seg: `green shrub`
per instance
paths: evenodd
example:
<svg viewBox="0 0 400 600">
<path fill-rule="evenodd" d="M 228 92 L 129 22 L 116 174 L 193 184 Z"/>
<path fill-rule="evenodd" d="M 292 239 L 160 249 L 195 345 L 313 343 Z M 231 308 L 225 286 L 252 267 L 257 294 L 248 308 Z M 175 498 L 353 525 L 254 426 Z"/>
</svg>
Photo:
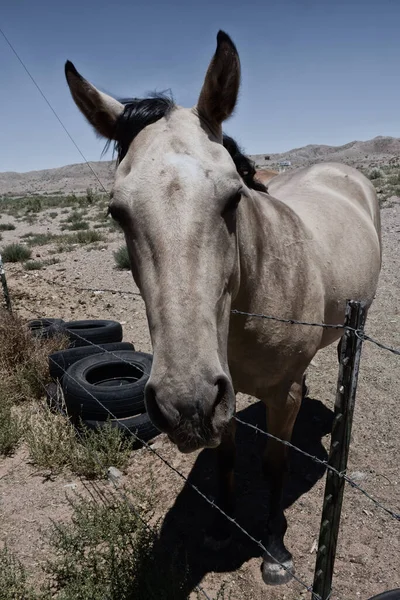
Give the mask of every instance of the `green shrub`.
<svg viewBox="0 0 400 600">
<path fill-rule="evenodd" d="M 22 564 L 9 549 L 6 545 L 0 552 L 0 596 L 1 600 L 39 600 L 39 598 L 28 584 L 26 572 Z M 44 600 L 46 596 L 44 594 L 41 599 Z"/>
<path fill-rule="evenodd" d="M 26 211 L 29 213 L 33 212 L 34 213 L 40 212 L 42 209 L 42 203 L 40 198 L 38 197 L 34 197 L 36 198 L 30 198 L 27 204 Z"/>
<path fill-rule="evenodd" d="M 100 233 L 96 231 L 92 230 L 86 231 L 79 231 L 75 236 L 71 236 L 71 241 L 76 240 L 77 243 L 83 244 L 87 244 L 105 240 L 104 239 L 104 236 Z"/>
<path fill-rule="evenodd" d="M 385 174 L 382 169 L 378 168 L 373 168 L 369 173 L 369 179 L 372 180 L 381 178 L 385 176 Z"/>
<path fill-rule="evenodd" d="M 114 258 L 118 269 L 129 269 L 131 268 L 129 256 L 128 251 L 126 245 L 124 245 L 114 252 Z"/>
<path fill-rule="evenodd" d="M 66 524 L 54 524 L 49 536 L 53 558 L 47 562 L 46 570 L 54 584 L 57 600 L 176 600 L 189 597 L 185 592 L 187 573 L 187 566 L 179 562 L 174 551 L 167 553 L 164 549 L 155 553 L 154 534 L 145 526 L 152 512 L 148 507 L 140 508 L 133 507 L 127 498 L 111 498 L 102 502 L 96 502 L 77 495 L 74 499 L 69 500 L 73 513 L 71 522 Z M 145 502 L 143 498 L 138 497 L 136 504 L 140 507 Z"/>
<path fill-rule="evenodd" d="M 0 224 L 0 231 L 4 231 L 15 230 L 16 228 L 14 224 L 8 223 L 3 223 L 5 224 Z"/>
<path fill-rule="evenodd" d="M 6 390 L 2 387 L 0 387 L 0 456 L 6 456 L 12 454 L 15 449 L 18 445 L 22 434 L 22 430 L 19 419 L 15 413 L 13 412 L 11 403 L 6 394 Z"/>
<path fill-rule="evenodd" d="M 86 230 L 90 229 L 89 228 L 89 223 L 84 221 L 75 221 L 65 228 L 71 231 Z"/>
<path fill-rule="evenodd" d="M 26 261 L 26 260 L 30 259 L 31 255 L 31 250 L 25 246 L 17 243 L 13 243 L 4 247 L 1 253 L 2 254 L 2 258 L 4 262 L 13 262 L 13 263 Z"/>
<path fill-rule="evenodd" d="M 24 263 L 24 269 L 30 271 L 36 270 L 40 270 L 43 268 L 44 264 L 42 261 L 32 260 L 31 260 Z"/>
</svg>

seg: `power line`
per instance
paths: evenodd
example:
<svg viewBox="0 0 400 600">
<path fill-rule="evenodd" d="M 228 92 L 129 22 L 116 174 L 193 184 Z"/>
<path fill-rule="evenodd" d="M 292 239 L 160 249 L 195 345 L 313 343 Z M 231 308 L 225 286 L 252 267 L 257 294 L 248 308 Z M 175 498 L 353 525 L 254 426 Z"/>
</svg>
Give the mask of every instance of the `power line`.
<svg viewBox="0 0 400 600">
<path fill-rule="evenodd" d="M 102 188 L 104 192 L 108 194 L 108 192 L 95 171 L 81 150 L 64 124 L 54 108 L 29 70 L 2 29 L 0 27 L 0 32 L 6 42 L 35 86 L 48 106 L 63 129 L 95 177 Z"/>
</svg>

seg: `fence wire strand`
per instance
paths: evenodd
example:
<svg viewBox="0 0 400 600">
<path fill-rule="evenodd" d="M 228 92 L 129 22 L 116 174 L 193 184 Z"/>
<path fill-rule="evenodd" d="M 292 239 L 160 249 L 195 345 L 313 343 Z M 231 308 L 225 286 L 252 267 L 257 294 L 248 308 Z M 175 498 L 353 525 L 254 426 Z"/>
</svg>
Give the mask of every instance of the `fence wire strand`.
<svg viewBox="0 0 400 600">
<path fill-rule="evenodd" d="M 70 140 L 73 144 L 100 185 L 105 193 L 109 193 L 108 192 L 94 169 L 85 156 L 64 124 L 54 108 L 41 88 L 10 41 L 2 29 L 0 27 L 0 33 L 11 50 L 40 94 Z"/>
<path fill-rule="evenodd" d="M 387 513 L 392 517 L 398 521 L 400 521 L 400 514 L 386 507 L 372 496 L 344 472 L 340 472 L 329 464 L 328 460 L 323 460 L 307 452 L 287 441 L 275 436 L 272 434 L 264 431 L 260 428 L 252 424 L 246 422 L 235 416 L 234 418 L 237 422 L 254 430 L 268 438 L 273 439 L 292 449 L 324 467 L 346 481 L 349 485 L 362 493 L 378 507 Z"/>
<path fill-rule="evenodd" d="M 221 509 L 218 505 L 199 489 L 196 485 L 189 481 L 187 477 L 172 465 L 155 449 L 149 444 L 134 433 L 107 408 L 104 404 L 82 385 L 82 383 L 68 373 L 68 377 L 72 380 L 106 412 L 116 422 L 149 451 L 160 460 L 213 508 L 214 508 L 228 520 L 249 539 L 253 542 L 269 557 L 284 570 L 290 574 L 306 591 L 310 592 L 315 600 L 321 600 L 318 596 L 312 592 L 312 588 L 303 581 L 286 566 L 274 557 L 263 544 L 249 533 L 234 519 Z M 66 369 L 61 369 L 66 373 Z M 54 360 L 49 357 L 50 360 Z"/>
<path fill-rule="evenodd" d="M 343 324 L 336 324 L 302 321 L 294 319 L 284 318 L 258 313 L 253 313 L 232 309 L 231 313 L 237 315 L 268 320 L 293 325 L 315 327 L 319 327 L 325 329 L 343 330 L 353 332 L 358 337 L 364 341 L 371 343 L 384 350 L 388 351 L 393 354 L 400 356 L 400 349 L 385 344 L 377 340 L 363 331 Z M 85 287 L 72 284 L 65 284 L 42 277 L 42 280 L 50 285 L 54 285 L 65 288 L 72 288 L 78 291 L 87 291 L 96 292 L 115 293 L 142 297 L 141 293 L 130 290 L 122 290 L 110 288 L 94 287 Z"/>
<path fill-rule="evenodd" d="M 298 447 L 287 441 L 277 437 L 270 433 L 264 431 L 255 425 L 246 422 L 235 416 L 234 418 L 237 422 L 254 430 L 268 438 L 273 439 L 292 449 L 324 467 L 334 473 L 339 477 L 345 480 L 352 488 L 357 490 L 371 501 L 379 508 L 396 520 L 400 522 L 400 514 L 393 510 L 385 506 L 346 474 L 339 471 L 330 465 L 328 461 L 320 459 L 313 455 L 306 452 Z M 146 372 L 143 368 L 116 354 L 112 351 L 107 350 L 95 343 L 87 340 L 74 331 L 74 336 L 94 347 L 98 348 L 102 353 L 108 354 L 116 358 L 120 361 L 136 368 L 144 374 L 142 375 L 150 376 L 150 373 Z M 61 365 L 61 369 L 66 372 Z"/>
<path fill-rule="evenodd" d="M 83 436 L 76 426 L 75 430 L 82 444 L 96 462 L 112 485 L 115 492 L 125 502 L 151 534 L 155 540 L 158 536 L 154 529 L 141 515 L 125 492 L 122 491 L 117 482 L 115 477 L 109 471 L 99 458 L 98 454 L 85 444 L 85 441 Z M 96 493 L 104 504 L 108 504 L 108 499 L 104 493 L 96 484 L 96 482 L 91 481 L 90 484 L 94 488 Z M 203 595 L 208 600 L 212 600 L 199 583 L 193 588 Z M 50 396 L 50 392 L 48 392 L 42 380 L 35 374 L 34 375 L 36 379 L 42 388 L 45 394 Z M 62 390 L 61 385 L 57 382 L 57 395 Z M 94 502 L 95 500 L 89 490 L 88 490 Z M 74 379 L 74 381 L 78 383 L 84 389 L 82 385 Z M 62 369 L 65 375 L 66 370 Z M 90 394 L 94 400 L 96 398 Z M 118 424 L 122 424 L 119 420 Z M 81 481 L 84 481 L 81 476 Z"/>
</svg>

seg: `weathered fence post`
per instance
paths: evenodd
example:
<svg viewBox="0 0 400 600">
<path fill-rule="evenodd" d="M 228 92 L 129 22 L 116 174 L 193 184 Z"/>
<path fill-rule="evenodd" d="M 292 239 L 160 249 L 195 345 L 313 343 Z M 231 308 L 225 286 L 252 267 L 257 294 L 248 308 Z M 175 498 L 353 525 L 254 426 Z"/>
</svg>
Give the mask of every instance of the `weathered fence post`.
<svg viewBox="0 0 400 600">
<path fill-rule="evenodd" d="M 10 311 L 11 311 L 11 302 L 8 289 L 5 272 L 4 269 L 1 254 L 0 255 L 0 277 L 4 296 L 6 308 Z"/>
<path fill-rule="evenodd" d="M 351 435 L 352 424 L 362 344 L 362 336 L 357 335 L 354 330 L 364 330 L 365 318 L 365 303 L 348 301 L 346 307 L 345 326 L 350 327 L 345 331 L 341 342 L 339 370 L 330 450 L 328 463 L 340 473 L 346 472 Z M 326 481 L 313 586 L 313 593 L 323 600 L 328 600 L 331 594 L 333 574 L 345 481 L 332 471 L 327 470 Z"/>
</svg>

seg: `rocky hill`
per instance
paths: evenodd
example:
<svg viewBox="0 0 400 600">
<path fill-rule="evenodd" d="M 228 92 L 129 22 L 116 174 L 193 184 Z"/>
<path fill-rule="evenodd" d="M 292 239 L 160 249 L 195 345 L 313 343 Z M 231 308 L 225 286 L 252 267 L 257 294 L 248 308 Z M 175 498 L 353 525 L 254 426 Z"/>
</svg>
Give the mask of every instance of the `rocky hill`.
<svg viewBox="0 0 400 600">
<path fill-rule="evenodd" d="M 377 136 L 371 140 L 365 141 L 354 141 L 341 146 L 315 145 L 309 145 L 291 150 L 281 154 L 260 154 L 251 156 L 259 166 L 276 165 L 283 161 L 290 161 L 292 166 L 305 166 L 316 162 L 327 161 L 335 161 L 362 167 L 374 166 L 400 162 L 400 138 Z"/>
<path fill-rule="evenodd" d="M 395 163 L 400 163 L 400 138 L 378 136 L 370 141 L 354 141 L 342 146 L 310 145 L 301 148 L 297 148 L 281 154 L 259 154 L 250 156 L 260 167 L 277 167 L 281 161 L 290 161 L 292 167 L 303 166 L 322 161 L 337 161 L 360 167 L 370 167 Z M 15 196 L 38 194 L 56 194 L 85 193 L 89 187 L 95 190 L 102 191 L 100 184 L 87 164 L 81 163 L 58 168 L 24 173 L 8 172 L 0 173 L 0 195 Z M 101 161 L 90 163 L 104 187 L 109 190 L 112 184 L 115 166 L 112 161 Z"/>
</svg>

